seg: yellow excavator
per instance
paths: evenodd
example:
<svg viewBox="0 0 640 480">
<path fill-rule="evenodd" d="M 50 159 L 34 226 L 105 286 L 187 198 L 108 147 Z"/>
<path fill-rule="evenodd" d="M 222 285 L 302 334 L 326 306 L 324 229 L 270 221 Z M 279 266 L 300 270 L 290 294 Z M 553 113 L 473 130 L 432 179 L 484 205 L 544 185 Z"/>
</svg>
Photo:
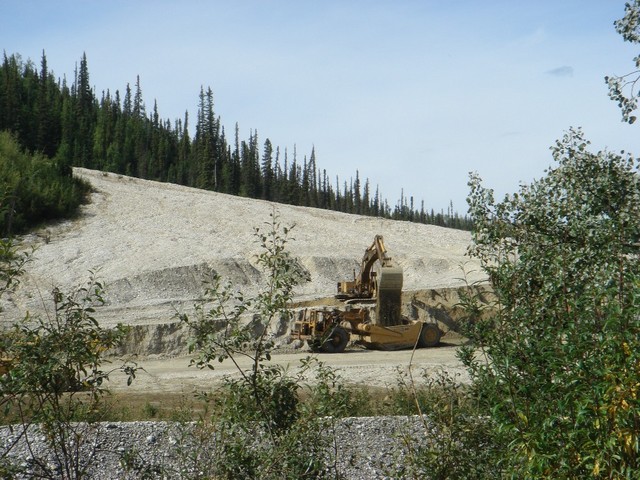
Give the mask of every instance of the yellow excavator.
<svg viewBox="0 0 640 480">
<path fill-rule="evenodd" d="M 313 350 L 329 353 L 339 353 L 343 351 L 350 340 L 372 349 L 392 350 L 415 347 L 416 343 L 419 347 L 431 347 L 439 344 L 442 333 L 437 324 L 409 320 L 401 315 L 401 299 L 403 283 L 403 269 L 396 265 L 388 255 L 382 235 L 376 235 L 372 244 L 365 251 L 359 271 L 352 280 L 337 283 L 336 298 L 345 302 L 345 308 L 310 308 L 300 311 L 292 327 L 291 335 L 292 339 L 306 340 Z M 375 312 L 371 311 L 370 304 L 375 303 Z"/>
</svg>

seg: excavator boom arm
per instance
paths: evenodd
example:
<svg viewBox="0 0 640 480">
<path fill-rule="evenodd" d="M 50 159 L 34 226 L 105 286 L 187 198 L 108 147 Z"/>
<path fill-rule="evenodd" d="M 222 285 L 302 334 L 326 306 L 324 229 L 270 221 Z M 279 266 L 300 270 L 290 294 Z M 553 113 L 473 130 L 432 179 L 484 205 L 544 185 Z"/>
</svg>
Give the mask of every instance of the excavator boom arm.
<svg viewBox="0 0 640 480">
<path fill-rule="evenodd" d="M 354 281 L 339 282 L 337 297 L 348 300 L 357 300 L 376 299 L 377 323 L 384 325 L 394 325 L 400 323 L 400 314 L 401 294 L 403 279 L 403 273 L 402 268 L 394 265 L 387 252 L 382 235 L 376 235 L 372 244 L 366 249 L 361 262 L 360 272 L 354 276 Z M 373 268 L 377 261 L 381 266 L 375 273 Z"/>
</svg>

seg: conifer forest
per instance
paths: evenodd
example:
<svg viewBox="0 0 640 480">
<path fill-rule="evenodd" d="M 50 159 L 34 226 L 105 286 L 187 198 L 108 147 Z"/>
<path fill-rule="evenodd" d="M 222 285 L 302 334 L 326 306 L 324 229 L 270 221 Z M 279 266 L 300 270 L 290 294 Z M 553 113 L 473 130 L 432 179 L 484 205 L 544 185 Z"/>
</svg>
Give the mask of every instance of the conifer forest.
<svg viewBox="0 0 640 480">
<path fill-rule="evenodd" d="M 49 68 L 44 50 L 38 67 L 30 60 L 24 61 L 20 55 L 4 53 L 0 73 L 0 132 L 7 130 L 23 150 L 50 163 L 63 175 L 71 176 L 71 168 L 76 166 L 164 182 L 170 182 L 218 192 L 288 204 L 465 229 L 471 229 L 470 218 L 453 211 L 453 204 L 445 211 L 435 212 L 403 194 L 391 205 L 357 170 L 349 180 L 335 177 L 319 166 L 314 149 L 304 154 L 274 145 L 268 138 L 260 139 L 256 129 L 243 138 L 237 123 L 233 132 L 227 132 L 214 109 L 214 95 L 210 87 L 200 89 L 198 107 L 195 119 L 185 112 L 184 117 L 173 121 L 159 117 L 157 100 L 150 109 L 145 105 L 139 76 L 132 87 L 128 84 L 123 92 L 106 90 L 98 94 L 91 86 L 87 58 L 84 53 L 75 69 L 73 79 L 57 78 Z M 7 180 L 1 187 L 6 190 L 13 188 Z"/>
</svg>

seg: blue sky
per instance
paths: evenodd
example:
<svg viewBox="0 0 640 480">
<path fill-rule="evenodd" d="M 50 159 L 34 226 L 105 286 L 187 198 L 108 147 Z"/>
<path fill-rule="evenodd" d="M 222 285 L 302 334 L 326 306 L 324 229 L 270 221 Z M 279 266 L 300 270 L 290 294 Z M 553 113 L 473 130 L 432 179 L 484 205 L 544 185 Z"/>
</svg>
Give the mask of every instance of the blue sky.
<svg viewBox="0 0 640 480">
<path fill-rule="evenodd" d="M 639 49 L 622 41 L 612 23 L 624 15 L 624 1 L 604 0 L 470 1 L 350 0 L 121 1 L 0 0 L 0 45 L 7 54 L 17 53 L 39 65 L 43 48 L 55 76 L 70 78 L 84 51 L 87 56 L 91 83 L 99 94 L 105 89 L 124 91 L 127 83 L 134 85 L 138 74 L 148 112 L 157 99 L 160 116 L 174 120 L 188 111 L 194 123 L 200 86 L 213 88 L 215 109 L 230 137 L 237 121 L 243 139 L 256 128 L 261 144 L 266 138 L 291 153 L 295 144 L 300 159 L 315 147 L 318 164 L 332 176 L 346 181 L 358 171 L 394 205 L 401 191 L 434 210 L 446 209 L 451 200 L 458 212 L 465 213 L 468 173 L 475 170 L 498 195 L 518 190 L 519 184 L 540 177 L 552 163 L 549 147 L 571 126 L 582 127 L 596 149 L 623 150 L 640 153 L 639 127 L 622 124 L 616 105 L 608 99 L 603 76 L 630 72 Z"/>
</svg>

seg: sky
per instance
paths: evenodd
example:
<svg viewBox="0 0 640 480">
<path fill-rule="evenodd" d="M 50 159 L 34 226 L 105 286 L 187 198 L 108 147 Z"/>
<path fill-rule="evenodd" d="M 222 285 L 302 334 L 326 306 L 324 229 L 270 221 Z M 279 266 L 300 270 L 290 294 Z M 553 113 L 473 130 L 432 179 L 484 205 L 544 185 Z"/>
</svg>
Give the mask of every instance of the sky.
<svg viewBox="0 0 640 480">
<path fill-rule="evenodd" d="M 6 54 L 18 54 L 39 66 L 43 50 L 53 75 L 72 81 L 74 69 L 86 52 L 91 82 L 99 98 L 104 90 L 125 92 L 127 83 L 134 87 L 137 75 L 148 112 L 156 100 L 160 117 L 174 121 L 189 112 L 193 132 L 200 88 L 212 87 L 216 112 L 231 139 L 237 122 L 242 140 L 257 130 L 260 145 L 267 139 L 291 155 L 295 146 L 300 162 L 314 147 L 318 166 L 341 183 L 355 177 L 355 171 L 394 206 L 401 195 L 438 212 L 453 203 L 454 210 L 465 214 L 469 172 L 477 172 L 498 197 L 518 190 L 520 185 L 541 177 L 553 163 L 549 147 L 571 127 L 582 127 L 594 150 L 630 151 L 640 155 L 640 127 L 623 124 L 616 104 L 608 98 L 604 75 L 622 75 L 634 70 L 633 59 L 640 49 L 621 40 L 612 23 L 624 15 L 624 0 L 323 0 L 183 0 L 177 1 L 157 0 L 0 0 L 0 46 Z"/>
</svg>

